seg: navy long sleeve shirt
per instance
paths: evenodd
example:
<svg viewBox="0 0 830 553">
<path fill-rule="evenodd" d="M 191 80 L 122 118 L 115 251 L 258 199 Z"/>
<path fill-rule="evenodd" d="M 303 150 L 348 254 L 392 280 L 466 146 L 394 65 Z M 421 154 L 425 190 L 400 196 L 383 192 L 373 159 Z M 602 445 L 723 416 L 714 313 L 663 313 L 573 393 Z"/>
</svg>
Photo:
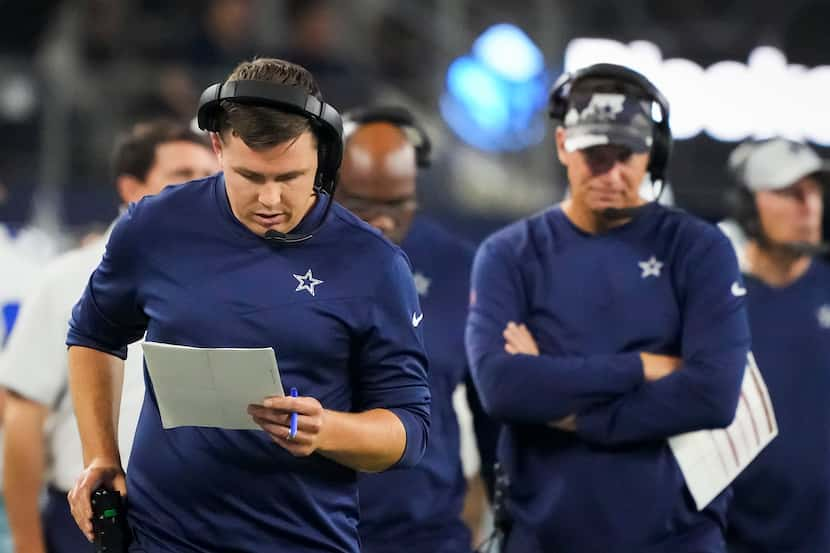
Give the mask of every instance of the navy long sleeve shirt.
<svg viewBox="0 0 830 553">
<path fill-rule="evenodd" d="M 742 297 L 730 291 L 740 277 L 733 249 L 718 229 L 681 212 L 650 203 L 631 222 L 599 235 L 586 234 L 574 226 L 558 206 L 512 225 L 488 238 L 476 254 L 472 279 L 472 302 L 465 342 L 474 377 L 486 410 L 507 424 L 498 450 L 511 480 L 509 507 L 518 525 L 534 533 L 544 552 L 566 553 L 645 552 L 722 552 L 726 493 L 698 513 L 665 439 L 678 433 L 727 425 L 733 419 L 750 340 Z M 538 343 L 541 356 L 506 354 L 502 332 L 509 321 L 525 322 Z M 656 382 L 645 382 L 639 351 L 682 356 L 682 368 Z M 577 433 L 563 432 L 545 424 L 576 413 Z"/>
<path fill-rule="evenodd" d="M 350 412 L 387 407 L 401 419 L 406 431 L 406 449 L 398 465 L 411 467 L 420 459 L 426 444 L 429 422 L 429 388 L 421 330 L 411 322 L 421 311 L 407 258 L 399 249 L 337 204 L 311 240 L 295 246 L 276 246 L 247 230 L 231 212 L 221 174 L 173 188 L 135 204 L 114 228 L 104 257 L 73 313 L 67 342 L 124 357 L 126 345 L 147 332 L 147 340 L 199 347 L 274 347 L 283 383 L 319 400 L 325 409 Z M 265 432 L 189 427 L 163 430 L 151 382 L 146 377 L 147 393 L 135 437 L 128 477 L 129 519 L 145 552 L 355 552 L 359 551 L 357 472 L 317 454 L 297 459 L 274 443 Z M 299 233 L 314 226 L 325 208 L 323 197 L 301 223 Z"/>
<path fill-rule="evenodd" d="M 471 536 L 461 517 L 466 487 L 459 454 L 459 428 L 452 401 L 453 392 L 469 373 L 464 348 L 464 328 L 468 310 L 469 282 L 473 253 L 473 248 L 433 223 L 419 216 L 401 246 L 412 262 L 415 280 L 424 314 L 423 329 L 426 348 L 430 360 L 431 412 L 430 440 L 422 461 L 414 468 L 387 471 L 382 474 L 361 474 L 359 487 L 361 511 L 360 532 L 364 553 L 386 553 L 395 551 L 410 553 L 454 553 L 470 551 Z M 473 412 L 479 423 L 483 414 Z"/>
<path fill-rule="evenodd" d="M 830 551 L 830 385 L 830 264 L 818 258 L 813 260 L 807 272 L 788 287 L 771 287 L 751 275 L 746 275 L 747 302 L 753 353 L 767 385 L 780 433 L 739 476 L 733 485 L 734 497 L 729 510 L 729 548 L 732 553 L 814 553 Z"/>
</svg>

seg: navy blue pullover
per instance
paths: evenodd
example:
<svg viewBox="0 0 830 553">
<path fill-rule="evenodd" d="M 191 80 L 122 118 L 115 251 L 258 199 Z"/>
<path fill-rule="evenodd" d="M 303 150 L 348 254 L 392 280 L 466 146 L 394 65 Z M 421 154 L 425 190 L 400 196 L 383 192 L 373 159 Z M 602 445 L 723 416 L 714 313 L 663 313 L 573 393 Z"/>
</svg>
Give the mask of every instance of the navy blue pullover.
<svg viewBox="0 0 830 553">
<path fill-rule="evenodd" d="M 768 388 L 780 433 L 741 474 L 733 485 L 734 497 L 729 510 L 729 549 L 735 553 L 816 553 L 830 551 L 830 374 L 830 264 L 818 258 L 813 260 L 807 272 L 788 287 L 771 287 L 751 275 L 745 275 L 747 302 L 753 353 Z"/>
<path fill-rule="evenodd" d="M 477 251 L 472 278 L 472 305 L 466 333 L 467 352 L 484 407 L 492 416 L 508 424 L 498 451 L 511 478 L 510 507 L 518 531 L 531 533 L 543 552 L 570 553 L 711 553 L 724 551 L 723 528 L 728 491 L 698 513 L 665 439 L 673 435 L 694 430 L 726 426 L 734 417 L 749 343 L 744 298 L 733 294 L 730 287 L 741 279 L 732 247 L 718 229 L 681 212 L 650 203 L 632 221 L 598 236 L 579 231 L 558 206 L 512 225 L 488 238 Z M 502 332 L 509 321 L 526 322 L 542 353 L 538 357 L 505 353 Z M 656 382 L 645 382 L 639 351 L 679 356 L 684 360 L 681 369 Z M 576 413 L 576 433 L 552 429 L 545 424 Z"/>
<path fill-rule="evenodd" d="M 406 430 L 407 445 L 399 466 L 414 466 L 425 449 L 429 423 L 429 388 L 421 331 L 410 322 L 420 309 L 408 261 L 399 249 L 337 204 L 311 240 L 295 246 L 276 246 L 247 230 L 232 214 L 221 174 L 169 189 L 133 205 L 115 227 L 103 259 L 73 313 L 67 343 L 96 349 L 124 358 L 127 344 L 147 333 L 147 340 L 198 347 L 274 347 L 284 387 L 318 399 L 326 409 L 350 412 L 386 407 L 399 416 Z M 147 391 L 136 434 L 127 477 L 130 522 L 144 552 L 234 552 L 259 553 L 263 551 L 356 553 L 359 549 L 357 473 L 318 454 L 296 459 L 262 432 L 189 427 L 163 430 L 153 388 L 145 372 Z M 298 232 L 308 231 L 318 222 L 327 200 L 321 199 L 301 223 Z"/>
</svg>

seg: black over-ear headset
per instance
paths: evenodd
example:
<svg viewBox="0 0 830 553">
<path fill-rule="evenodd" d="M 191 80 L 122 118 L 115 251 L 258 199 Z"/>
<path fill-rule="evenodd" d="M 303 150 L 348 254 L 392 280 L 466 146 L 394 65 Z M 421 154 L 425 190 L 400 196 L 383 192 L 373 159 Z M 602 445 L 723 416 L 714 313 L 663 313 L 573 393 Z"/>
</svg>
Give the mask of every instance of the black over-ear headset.
<svg viewBox="0 0 830 553">
<path fill-rule="evenodd" d="M 348 139 L 350 124 L 361 125 L 377 122 L 385 122 L 400 127 L 405 133 L 415 148 L 417 166 L 421 168 L 428 167 L 431 163 L 431 155 L 432 145 L 429 136 L 410 111 L 402 106 L 375 106 L 352 110 L 344 114 L 344 127 L 346 131 L 345 139 Z"/>
<path fill-rule="evenodd" d="M 741 145 L 733 151 L 729 158 L 727 168 L 735 186 L 727 196 L 727 202 L 732 216 L 748 238 L 758 241 L 765 241 L 753 192 L 747 188 L 743 181 L 743 177 L 746 170 L 746 166 L 755 148 L 768 140 L 752 140 Z"/>
<path fill-rule="evenodd" d="M 658 120 L 651 113 L 654 130 L 648 168 L 653 186 L 660 181 L 660 187 L 655 196 L 655 201 L 665 187 L 667 166 L 671 153 L 673 142 L 669 122 L 669 103 L 663 94 L 642 74 L 623 66 L 605 63 L 599 63 L 564 74 L 554 83 L 549 96 L 549 115 L 553 120 L 564 121 L 569 105 L 571 92 L 577 83 L 585 79 L 605 79 L 622 82 L 633 86 L 641 91 L 645 99 L 657 104 L 660 110 L 660 116 Z"/>
<path fill-rule="evenodd" d="M 221 101 L 226 100 L 237 103 L 269 107 L 308 118 L 318 143 L 318 166 L 314 187 L 316 193 L 329 196 L 325 211 L 314 229 L 305 234 L 283 233 L 272 230 L 266 232 L 265 239 L 284 244 L 292 244 L 302 242 L 310 238 L 321 227 L 329 212 L 336 183 L 337 173 L 342 159 L 343 145 L 342 137 L 343 129 L 341 116 L 334 107 L 309 94 L 302 87 L 257 80 L 233 80 L 211 85 L 202 93 L 199 104 L 197 120 L 200 129 L 210 132 L 221 132 Z"/>
</svg>

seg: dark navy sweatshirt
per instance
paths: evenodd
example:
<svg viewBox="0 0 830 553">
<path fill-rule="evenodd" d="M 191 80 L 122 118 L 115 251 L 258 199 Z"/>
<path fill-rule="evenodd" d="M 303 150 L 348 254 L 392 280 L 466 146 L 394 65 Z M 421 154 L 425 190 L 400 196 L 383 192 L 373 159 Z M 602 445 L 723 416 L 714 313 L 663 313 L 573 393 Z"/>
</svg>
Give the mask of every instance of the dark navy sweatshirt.
<svg viewBox="0 0 830 553">
<path fill-rule="evenodd" d="M 599 235 L 588 234 L 575 227 L 558 206 L 510 226 L 487 239 L 477 251 L 472 278 L 472 305 L 466 333 L 467 352 L 485 410 L 507 424 L 498 450 L 511 480 L 509 508 L 516 522 L 515 530 L 530 533 L 545 553 L 685 553 L 722 552 L 727 492 L 698 513 L 666 440 L 679 433 L 728 425 L 734 417 L 750 339 L 743 298 L 730 290 L 740 276 L 732 246 L 717 228 L 676 210 L 649 203 L 632 221 Z M 502 332 L 509 321 L 526 322 L 542 353 L 538 357 L 505 353 Z M 645 382 L 639 351 L 681 356 L 682 368 L 657 382 Z M 576 414 L 576 433 L 549 428 L 546 423 Z"/>
<path fill-rule="evenodd" d="M 431 411 L 430 440 L 422 461 L 414 468 L 393 470 L 378 474 L 361 475 L 359 490 L 361 511 L 360 532 L 364 553 L 454 553 L 471 551 L 471 536 L 461 517 L 466 487 L 459 454 L 459 428 L 452 400 L 453 393 L 459 384 L 465 382 L 469 373 L 464 348 L 464 328 L 468 310 L 469 281 L 474 249 L 428 219 L 418 216 L 401 246 L 411 261 L 424 315 L 423 330 L 427 353 L 430 361 Z M 487 428 L 494 433 L 493 423 L 480 411 L 472 410 L 478 429 Z M 482 458 L 493 458 L 485 452 Z"/>
<path fill-rule="evenodd" d="M 729 548 L 733 553 L 817 553 L 830 551 L 830 400 L 830 264 L 816 257 L 804 275 L 787 287 L 770 287 L 752 275 L 745 275 L 749 321 L 752 334 L 752 351 L 768 388 L 780 433 L 741 474 L 733 485 L 734 497 L 729 510 Z"/>
<path fill-rule="evenodd" d="M 411 323 L 421 312 L 408 261 L 401 251 L 336 203 L 322 227 L 310 240 L 294 246 L 273 245 L 245 228 L 231 212 L 221 174 L 170 189 L 133 205 L 114 228 L 103 259 L 73 313 L 67 343 L 93 348 L 124 358 L 127 344 L 147 333 L 147 340 L 198 347 L 274 347 L 283 383 L 319 400 L 324 408 L 352 413 L 380 407 L 392 410 L 404 424 L 408 443 L 399 466 L 415 465 L 425 449 L 429 423 L 429 388 L 421 330 Z M 145 552 L 358 552 L 358 515 L 357 472 L 317 454 L 297 459 L 278 446 L 263 432 L 190 427 L 163 430 L 153 388 L 145 373 L 147 392 L 137 430 L 128 473 L 129 520 Z M 298 232 L 306 232 L 319 221 L 327 200 L 323 197 L 301 223 Z"/>
</svg>

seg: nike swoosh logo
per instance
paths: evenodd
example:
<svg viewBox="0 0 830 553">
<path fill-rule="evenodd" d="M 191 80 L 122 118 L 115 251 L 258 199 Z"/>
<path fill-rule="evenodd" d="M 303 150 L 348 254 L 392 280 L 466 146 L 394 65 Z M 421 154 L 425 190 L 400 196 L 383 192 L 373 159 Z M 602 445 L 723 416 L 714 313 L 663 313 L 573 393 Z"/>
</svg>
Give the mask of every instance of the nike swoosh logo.
<svg viewBox="0 0 830 553">
<path fill-rule="evenodd" d="M 738 297 L 743 296 L 747 294 L 747 289 L 743 287 L 737 281 L 732 284 L 731 288 L 731 292 L 734 296 Z"/>
<path fill-rule="evenodd" d="M 419 314 L 413 313 L 412 318 L 412 326 L 417 328 L 420 324 L 423 318 L 423 313 Z"/>
</svg>

